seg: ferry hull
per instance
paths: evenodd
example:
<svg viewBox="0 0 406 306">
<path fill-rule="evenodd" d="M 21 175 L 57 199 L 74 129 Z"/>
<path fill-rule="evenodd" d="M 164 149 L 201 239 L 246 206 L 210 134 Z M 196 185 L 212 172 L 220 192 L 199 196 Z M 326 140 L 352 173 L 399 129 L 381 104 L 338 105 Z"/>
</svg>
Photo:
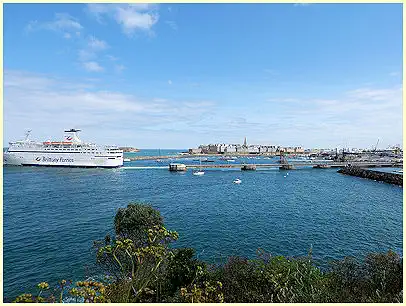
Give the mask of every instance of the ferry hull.
<svg viewBox="0 0 406 306">
<path fill-rule="evenodd" d="M 4 152 L 4 165 L 15 166 L 42 166 L 65 167 L 83 167 L 87 168 L 94 167 L 112 168 L 121 167 L 123 164 L 123 157 L 122 153 L 99 155 L 90 154 L 58 153 L 36 153 L 26 152 L 22 153 L 18 152 Z"/>
</svg>

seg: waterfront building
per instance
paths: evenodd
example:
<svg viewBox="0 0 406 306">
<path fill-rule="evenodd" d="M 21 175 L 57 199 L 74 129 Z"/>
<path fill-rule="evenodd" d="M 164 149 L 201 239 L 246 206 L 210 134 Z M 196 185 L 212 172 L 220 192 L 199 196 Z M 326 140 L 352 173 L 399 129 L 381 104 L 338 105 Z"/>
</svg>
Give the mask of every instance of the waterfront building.
<svg viewBox="0 0 406 306">
<path fill-rule="evenodd" d="M 192 148 L 188 150 L 189 152 L 189 154 L 200 154 L 202 153 L 202 149 L 200 147 L 198 148 Z"/>
<path fill-rule="evenodd" d="M 255 153 L 259 153 L 259 146 L 254 145 L 250 145 L 248 148 L 248 152 L 251 154 Z"/>
<path fill-rule="evenodd" d="M 261 146 L 260 148 L 260 152 L 263 153 L 268 153 L 275 154 L 277 152 L 278 148 L 278 146 L 275 146 L 269 145 L 267 146 Z"/>
<path fill-rule="evenodd" d="M 245 138 L 243 144 L 232 144 L 220 143 L 204 145 L 200 145 L 197 149 L 189 149 L 189 154 L 197 154 L 201 153 L 208 154 L 228 154 L 232 153 L 245 154 L 275 154 L 282 151 L 291 154 L 302 154 L 306 152 L 301 146 L 293 147 L 284 147 L 273 145 L 262 145 L 258 144 L 254 145 L 248 145 L 246 136 Z"/>
<path fill-rule="evenodd" d="M 239 153 L 245 154 L 249 153 L 248 148 L 243 145 L 241 146 L 242 145 L 237 145 L 236 148 L 236 152 Z"/>
<path fill-rule="evenodd" d="M 208 153 L 209 152 L 209 148 L 208 145 L 200 145 L 199 148 L 200 148 L 202 153 Z"/>
<path fill-rule="evenodd" d="M 219 153 L 219 145 L 217 144 L 209 144 L 208 147 L 208 153 Z"/>
<path fill-rule="evenodd" d="M 237 151 L 237 146 L 235 145 L 227 145 L 225 148 L 224 152 L 227 153 L 236 153 Z"/>
</svg>

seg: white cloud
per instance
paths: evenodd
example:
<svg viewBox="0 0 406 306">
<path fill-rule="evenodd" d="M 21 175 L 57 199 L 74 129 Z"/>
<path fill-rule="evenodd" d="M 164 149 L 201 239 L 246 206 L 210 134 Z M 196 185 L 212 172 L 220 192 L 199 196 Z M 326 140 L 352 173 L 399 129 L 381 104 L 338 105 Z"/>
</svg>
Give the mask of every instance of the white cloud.
<svg viewBox="0 0 406 306">
<path fill-rule="evenodd" d="M 173 136 L 174 140 L 182 139 L 177 131 L 186 129 L 192 123 L 206 118 L 208 113 L 213 112 L 215 104 L 209 101 L 176 101 L 160 98 L 141 98 L 131 94 L 125 94 L 117 91 L 107 90 L 108 85 L 84 79 L 78 79 L 74 82 L 69 80 L 50 76 L 18 71 L 4 71 L 4 132 L 6 141 L 19 139 L 25 128 L 36 128 L 33 132 L 38 138 L 58 138 L 64 129 L 74 126 L 82 128 L 86 134 L 86 138 L 93 137 L 92 141 L 123 144 L 127 141 L 134 141 L 138 139 L 143 139 L 144 143 L 150 143 L 152 138 L 161 144 Z M 99 134 L 102 126 L 103 133 Z M 161 139 L 165 133 L 165 139 Z M 138 141 L 137 146 L 141 145 Z"/>
<path fill-rule="evenodd" d="M 383 147 L 388 145 L 402 142 L 402 86 L 386 87 L 362 87 L 333 94 L 318 94 L 322 90 L 315 89 L 316 94 L 310 97 L 307 91 L 305 99 L 299 90 L 294 91 L 286 89 L 287 96 L 270 97 L 269 101 L 251 99 L 249 104 L 239 103 L 246 98 L 241 96 L 226 98 L 219 104 L 204 100 L 173 100 L 162 94 L 152 97 L 140 97 L 135 94 L 124 93 L 109 89 L 113 84 L 106 84 L 101 80 L 78 79 L 73 82 L 65 79 L 25 72 L 5 70 L 4 75 L 4 140 L 19 139 L 25 128 L 35 128 L 35 134 L 45 138 L 55 131 L 55 136 L 59 136 L 61 131 L 72 126 L 82 127 L 87 138 L 99 142 L 118 142 L 140 146 L 147 144 L 151 146 L 172 147 L 196 146 L 201 143 L 217 141 L 226 142 L 242 139 L 246 135 L 250 143 L 265 143 L 281 145 L 294 145 L 335 147 L 347 141 L 351 146 L 368 147 L 375 143 L 378 136 Z M 164 82 L 157 87 L 157 92 L 167 89 L 168 85 Z M 103 135 L 99 132 L 102 125 Z M 61 112 L 67 115 L 61 117 Z"/>
<path fill-rule="evenodd" d="M 176 22 L 171 20 L 168 20 L 164 22 L 169 25 L 172 29 L 176 31 L 177 29 L 178 31 L 178 27 Z"/>
<path fill-rule="evenodd" d="M 128 35 L 132 35 L 136 29 L 146 30 L 150 30 L 154 24 L 159 20 L 159 14 L 143 13 L 137 11 L 137 9 L 131 7 L 129 8 L 118 8 L 116 13 L 115 18 L 118 23 L 122 25 L 124 32 Z"/>
<path fill-rule="evenodd" d="M 127 5 L 129 6 L 140 11 L 148 11 L 157 7 L 157 5 L 152 3 L 132 3 Z"/>
<path fill-rule="evenodd" d="M 286 103 L 293 102 L 299 102 L 300 100 L 296 98 L 273 98 L 265 100 L 268 102 L 278 102 L 283 103 L 288 102 Z"/>
<path fill-rule="evenodd" d="M 88 60 L 96 58 L 96 54 L 95 53 L 85 49 L 82 49 L 78 51 L 78 56 L 80 61 L 88 61 Z"/>
<path fill-rule="evenodd" d="M 61 14 L 56 14 L 55 19 L 56 19 L 53 23 L 49 23 L 48 26 L 52 29 L 56 28 L 61 29 L 81 30 L 83 27 L 77 20 L 77 19 L 68 14 L 67 14 L 59 13 Z"/>
<path fill-rule="evenodd" d="M 313 142 L 314 147 L 323 143 L 327 146 L 335 146 L 334 139 L 347 139 L 357 146 L 366 147 L 378 137 L 386 144 L 397 143 L 402 140 L 402 90 L 401 85 L 387 88 L 360 88 L 339 94 L 316 98 L 271 98 L 266 102 L 286 102 L 290 101 L 295 103 L 281 103 L 276 105 L 271 103 L 261 109 L 261 113 L 272 112 L 274 116 L 269 120 L 276 124 L 272 129 L 285 137 L 287 141 L 291 140 L 295 142 L 301 139 Z M 277 124 L 278 120 L 282 120 L 281 125 Z"/>
<path fill-rule="evenodd" d="M 129 36 L 132 36 L 137 30 L 152 33 L 152 27 L 159 21 L 159 15 L 157 12 L 157 6 L 152 4 L 88 4 L 87 8 L 90 13 L 96 17 L 99 22 L 103 21 L 103 16 L 107 16 L 112 19 L 113 19 L 121 26 L 124 33 Z"/>
<path fill-rule="evenodd" d="M 85 61 L 91 59 L 95 59 L 97 56 L 97 52 L 103 51 L 109 47 L 107 43 L 105 41 L 97 39 L 96 37 L 92 36 L 91 35 L 88 39 L 87 44 L 85 48 L 78 51 L 79 59 L 81 61 Z"/>
<path fill-rule="evenodd" d="M 98 51 L 107 49 L 109 47 L 107 43 L 105 41 L 97 39 L 96 37 L 90 35 L 88 43 L 89 48 L 95 51 Z"/>
<path fill-rule="evenodd" d="M 126 69 L 126 68 L 125 66 L 120 64 L 121 65 L 115 65 L 114 68 L 117 73 L 119 73 Z"/>
<path fill-rule="evenodd" d="M 352 98 L 357 99 L 368 99 L 374 101 L 383 101 L 397 98 L 402 92 L 402 88 L 400 87 L 396 87 L 394 88 L 384 89 L 380 89 L 362 88 L 351 91 L 348 92 L 347 95 Z"/>
<path fill-rule="evenodd" d="M 61 32 L 64 35 L 72 33 L 80 33 L 83 27 L 77 20 L 77 19 L 68 14 L 64 13 L 56 13 L 55 16 L 54 21 L 48 22 L 39 22 L 36 20 L 29 23 L 26 28 L 27 31 L 45 30 L 49 30 L 57 32 Z"/>
<path fill-rule="evenodd" d="M 168 100 L 166 99 L 158 98 L 154 98 L 153 101 L 156 102 L 165 102 Z"/>
<path fill-rule="evenodd" d="M 45 22 L 41 23 L 37 21 L 30 22 L 26 28 L 27 31 L 44 30 L 48 30 L 60 32 L 65 39 L 70 40 L 74 37 L 80 37 L 82 34 L 83 27 L 77 19 L 66 13 L 55 14 L 55 20 L 50 22 Z M 102 52 L 110 47 L 106 41 L 99 39 L 94 36 L 88 36 L 86 44 L 82 48 L 78 50 L 78 59 L 84 69 L 90 72 L 102 72 L 104 69 L 96 60 L 98 56 L 97 52 Z"/>
<path fill-rule="evenodd" d="M 105 69 L 98 63 L 95 61 L 98 59 L 99 53 L 109 48 L 109 45 L 104 41 L 99 39 L 94 36 L 90 36 L 87 40 L 86 46 L 78 51 L 78 58 L 81 63 L 82 67 L 86 70 L 90 72 L 100 72 Z M 107 57 L 115 58 L 112 56 L 107 54 Z M 114 69 L 117 71 L 117 68 Z"/>
<path fill-rule="evenodd" d="M 264 69 L 263 71 L 269 74 L 273 75 L 277 75 L 278 74 L 276 70 L 268 69 Z"/>
<path fill-rule="evenodd" d="M 392 72 L 388 75 L 393 76 L 399 76 L 400 74 L 400 72 L 396 71 L 394 72 Z"/>
<path fill-rule="evenodd" d="M 104 68 L 98 64 L 98 63 L 94 61 L 89 61 L 91 62 L 84 62 L 83 65 L 86 70 L 90 72 L 100 72 L 104 70 Z"/>
<path fill-rule="evenodd" d="M 4 70 L 4 87 L 11 88 L 11 89 L 16 88 L 25 88 L 26 90 L 33 91 L 54 86 L 57 81 L 55 78 L 51 78 L 43 74 L 36 74 L 27 72 L 19 71 L 10 71 Z"/>
<path fill-rule="evenodd" d="M 108 4 L 101 4 L 93 3 L 91 4 L 87 4 L 87 10 L 93 15 L 100 21 L 101 21 L 102 15 L 109 12 L 111 9 Z"/>
<path fill-rule="evenodd" d="M 44 30 L 49 30 L 59 32 L 66 40 L 72 40 L 73 38 L 82 36 L 82 30 L 84 29 L 77 19 L 66 13 L 55 14 L 55 20 L 50 22 L 43 22 L 33 21 L 28 24 L 26 28 L 27 31 Z M 100 72 L 105 69 L 96 61 L 98 57 L 98 53 L 110 48 L 106 41 L 99 39 L 94 36 L 89 36 L 85 42 L 85 46 L 83 43 L 81 49 L 77 50 L 79 63 L 84 69 L 90 72 Z M 123 68 L 118 64 L 118 68 L 115 68 L 116 71 Z M 98 8 L 97 4 L 94 8 Z M 105 6 L 101 5 L 101 9 Z M 83 40 L 76 40 L 83 42 Z M 100 10 L 101 13 L 103 10 Z"/>
<path fill-rule="evenodd" d="M 112 61 L 117 61 L 118 59 L 118 58 L 112 55 L 106 55 L 107 58 Z"/>
</svg>

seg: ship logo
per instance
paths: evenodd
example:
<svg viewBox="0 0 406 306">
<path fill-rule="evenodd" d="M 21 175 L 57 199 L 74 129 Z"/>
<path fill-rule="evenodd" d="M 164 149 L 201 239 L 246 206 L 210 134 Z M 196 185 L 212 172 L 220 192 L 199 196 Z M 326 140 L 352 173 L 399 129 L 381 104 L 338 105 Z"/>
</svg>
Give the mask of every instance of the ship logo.
<svg viewBox="0 0 406 306">
<path fill-rule="evenodd" d="M 37 157 L 36 160 L 37 161 L 39 162 L 41 159 L 40 157 Z"/>
<path fill-rule="evenodd" d="M 68 141 L 72 140 L 72 136 L 68 136 L 67 138 L 66 136 L 66 140 L 68 140 Z"/>
</svg>

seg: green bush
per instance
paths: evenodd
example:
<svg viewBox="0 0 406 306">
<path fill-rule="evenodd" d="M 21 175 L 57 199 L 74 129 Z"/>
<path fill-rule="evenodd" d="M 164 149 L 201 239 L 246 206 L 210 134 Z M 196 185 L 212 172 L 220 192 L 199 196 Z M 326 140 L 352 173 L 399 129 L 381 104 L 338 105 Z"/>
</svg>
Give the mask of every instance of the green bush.
<svg viewBox="0 0 406 306">
<path fill-rule="evenodd" d="M 402 294 L 403 284 L 403 268 L 402 270 L 403 261 L 400 256 L 392 251 L 385 253 L 376 253 L 368 254 L 363 262 L 347 256 L 344 260 L 332 262 L 330 272 L 328 273 L 330 298 L 333 302 L 337 301 L 344 302 L 358 302 L 362 303 L 375 302 L 385 303 L 402 302 L 403 298 Z"/>
<path fill-rule="evenodd" d="M 152 206 L 146 204 L 136 203 L 132 203 L 134 204 L 129 204 L 126 208 L 122 208 L 118 210 L 114 219 L 115 232 L 116 236 L 122 239 L 131 239 L 135 244 L 140 245 L 147 242 L 147 232 L 155 226 L 164 226 L 163 219 L 159 211 L 155 210 Z"/>
<path fill-rule="evenodd" d="M 165 287 L 165 295 L 172 296 L 179 290 L 184 287 L 192 283 L 198 271 L 198 267 L 205 264 L 194 258 L 195 254 L 195 250 L 191 248 L 182 248 L 174 250 L 174 255 L 168 262 L 165 271 L 164 279 Z"/>
</svg>

